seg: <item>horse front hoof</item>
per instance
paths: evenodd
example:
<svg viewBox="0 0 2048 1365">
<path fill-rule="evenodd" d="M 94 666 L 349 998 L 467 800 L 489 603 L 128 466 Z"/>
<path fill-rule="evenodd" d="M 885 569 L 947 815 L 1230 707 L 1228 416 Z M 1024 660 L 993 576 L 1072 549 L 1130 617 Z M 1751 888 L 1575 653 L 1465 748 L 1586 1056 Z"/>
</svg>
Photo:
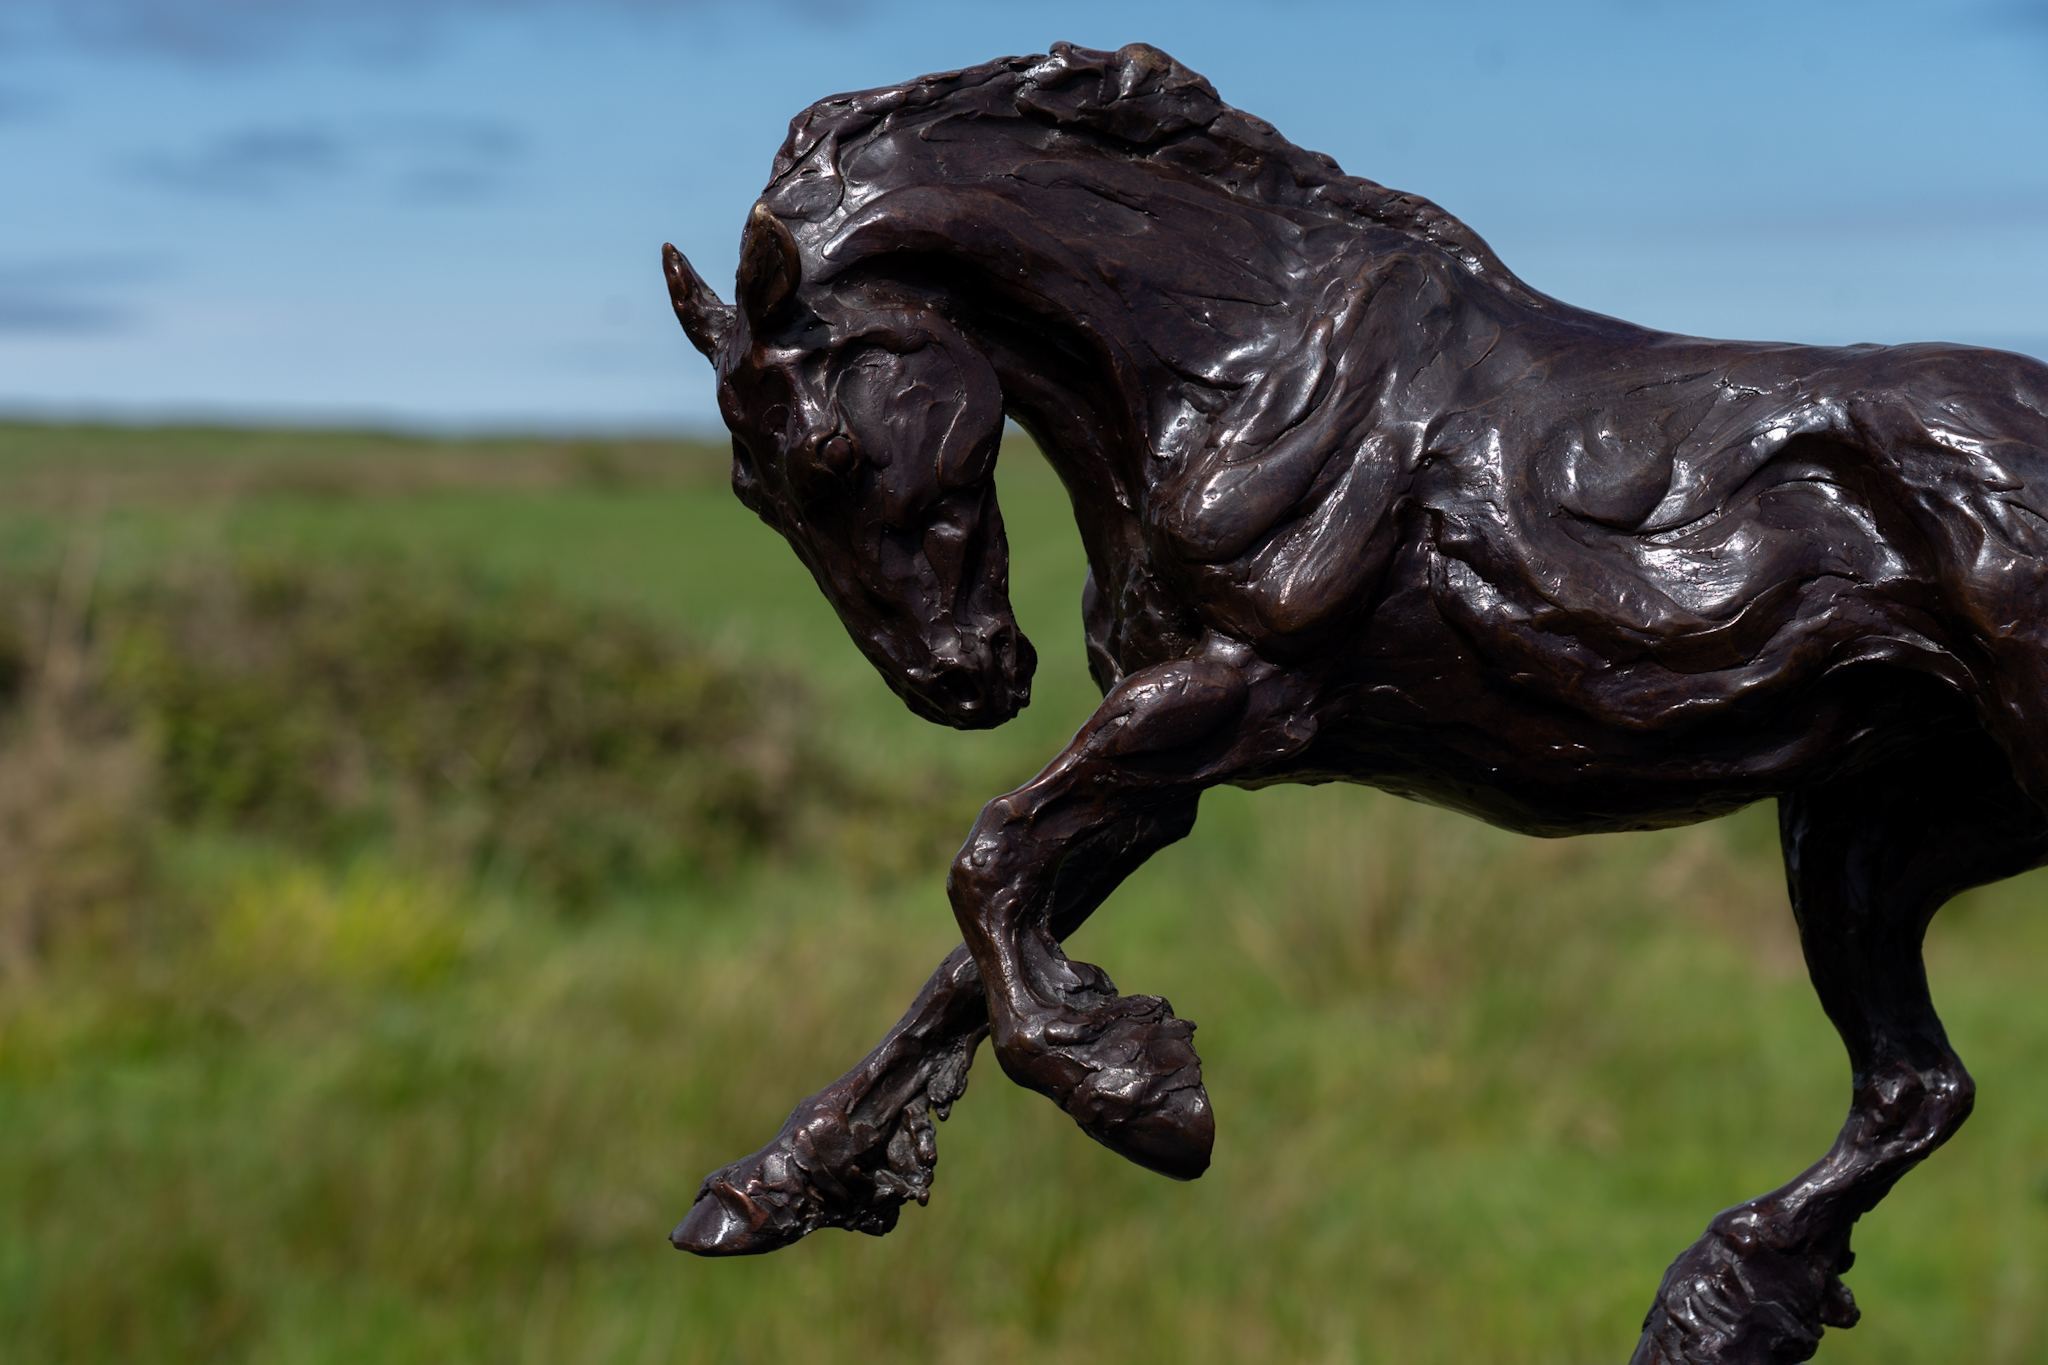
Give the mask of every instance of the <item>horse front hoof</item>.
<svg viewBox="0 0 2048 1365">
<path fill-rule="evenodd" d="M 1210 1166 L 1215 1130 L 1213 1112 L 1202 1081 L 1199 1058 L 1192 1046 L 1193 1023 L 1175 1017 L 1168 1001 L 1157 997 L 1123 997 L 1086 1014 L 1063 1015 L 1035 1029 L 1020 1030 L 998 1054 L 1007 1073 L 1018 1082 L 1055 1100 L 1091 1138 L 1146 1169 L 1180 1180 L 1195 1180 Z"/>
<path fill-rule="evenodd" d="M 1777 1245 L 1767 1220 L 1752 1206 L 1742 1206 L 1717 1215 L 1704 1235 L 1669 1267 L 1643 1327 L 1643 1335 L 1630 1365 L 1792 1365 L 1812 1359 L 1826 1327 L 1844 1328 L 1855 1325 L 1859 1315 L 1852 1295 L 1833 1266 L 1847 1264 L 1846 1256 L 1828 1256 L 1811 1247 Z"/>
<path fill-rule="evenodd" d="M 1213 1112 L 1197 1068 L 1187 1084 L 1173 1088 L 1139 1105 L 1130 1117 L 1105 1123 L 1099 1128 L 1083 1121 L 1082 1128 L 1109 1148 L 1146 1169 L 1184 1182 L 1203 1176 L 1211 1163 L 1215 1133 Z"/>
</svg>

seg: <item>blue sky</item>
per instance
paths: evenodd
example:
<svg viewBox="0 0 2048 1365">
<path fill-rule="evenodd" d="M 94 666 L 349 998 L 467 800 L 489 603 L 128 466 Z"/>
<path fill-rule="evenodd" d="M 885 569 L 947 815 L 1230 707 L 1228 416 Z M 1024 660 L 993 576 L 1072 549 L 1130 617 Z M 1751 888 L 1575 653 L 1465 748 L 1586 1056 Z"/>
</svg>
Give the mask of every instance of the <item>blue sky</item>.
<svg viewBox="0 0 2048 1365">
<path fill-rule="evenodd" d="M 656 250 L 673 238 L 714 281 L 730 281 L 740 227 L 790 115 L 817 98 L 1071 40 L 1099 48 L 1147 40 L 1209 76 L 1224 96 L 1359 174 L 1431 197 L 1473 225 L 1531 284 L 1576 303 L 1686 333 L 1822 342 L 1958 339 L 2048 355 L 2048 2 L 2041 0 L 1483 3 L 980 3 L 855 0 L 0 0 L 0 410 L 56 415 L 374 422 L 441 429 L 713 429 L 710 370 L 684 343 L 662 297 Z"/>
</svg>

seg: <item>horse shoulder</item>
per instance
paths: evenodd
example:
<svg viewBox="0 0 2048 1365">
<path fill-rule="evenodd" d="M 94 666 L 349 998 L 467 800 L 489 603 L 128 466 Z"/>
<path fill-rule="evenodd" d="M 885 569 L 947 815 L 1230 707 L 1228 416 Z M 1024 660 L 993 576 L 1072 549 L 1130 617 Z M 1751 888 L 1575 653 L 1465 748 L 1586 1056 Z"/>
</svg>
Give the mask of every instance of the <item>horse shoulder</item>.
<svg viewBox="0 0 2048 1365">
<path fill-rule="evenodd" d="M 1202 582 L 1206 611 L 1238 633 L 1300 635 L 1362 608 L 1401 539 L 1392 514 L 1422 460 L 1428 433 L 1445 412 L 1475 401 L 1472 390 L 1505 326 L 1502 300 L 1438 252 L 1400 250 L 1334 266 L 1300 342 L 1221 414 L 1205 448 L 1184 459 L 1151 489 L 1146 516 L 1157 547 Z"/>
</svg>

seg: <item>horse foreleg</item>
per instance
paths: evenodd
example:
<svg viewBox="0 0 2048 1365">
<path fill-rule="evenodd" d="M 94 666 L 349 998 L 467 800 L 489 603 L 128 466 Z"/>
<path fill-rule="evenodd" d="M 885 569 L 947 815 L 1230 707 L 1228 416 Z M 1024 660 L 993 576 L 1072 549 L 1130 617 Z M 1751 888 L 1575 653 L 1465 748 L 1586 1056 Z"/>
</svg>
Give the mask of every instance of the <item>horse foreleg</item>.
<svg viewBox="0 0 2048 1365">
<path fill-rule="evenodd" d="M 1854 1093 L 1849 1116 L 1829 1153 L 1788 1186 L 1716 1216 L 1701 1239 L 1669 1268 L 1646 1322 L 1633 1365 L 1772 1365 L 1809 1360 L 1826 1326 L 1851 1327 L 1859 1312 L 1840 1276 L 1852 1265 L 1851 1228 L 1908 1172 L 1958 1129 L 1973 1105 L 1973 1083 L 1947 1040 L 1930 998 L 1920 950 L 1926 926 L 1938 907 L 1957 892 L 2035 867 L 2048 851 L 2048 823 L 2014 783 L 2004 757 L 1988 741 L 1963 739 L 1942 753 L 1908 760 L 1780 801 L 1781 829 L 1792 899 L 1812 980 L 1851 1057 Z"/>
<path fill-rule="evenodd" d="M 985 992 L 973 959 L 962 944 L 945 959 L 907 1012 L 865 1059 L 837 1081 L 799 1104 L 773 1140 L 755 1153 L 715 1171 L 703 1181 L 689 1214 L 670 1236 L 674 1246 L 704 1255 L 758 1254 L 785 1246 L 824 1226 L 882 1234 L 894 1227 L 904 1202 L 927 1202 L 937 1157 L 934 1120 L 943 1120 L 965 1088 L 972 1057 L 989 1028 Z M 1196 801 L 1192 798 L 1113 823 L 1073 850 L 1060 867 L 1054 890 L 1053 929 L 1061 939 L 1077 928 L 1127 874 L 1157 850 L 1185 836 L 1195 820 Z"/>
<path fill-rule="evenodd" d="M 1059 919 L 1064 866 L 1115 828 L 1148 813 L 1190 809 L 1201 790 L 1299 749 L 1312 731 L 1301 715 L 1304 690 L 1297 678 L 1262 662 L 1241 646 L 1213 638 L 1196 654 L 1135 673 L 1120 681 L 1062 754 L 1030 783 L 988 804 L 975 825 L 948 879 L 956 916 L 985 983 L 996 1056 L 1010 1078 L 1053 1099 L 1092 1137 L 1143 1166 L 1187 1180 L 1207 1169 L 1214 1128 L 1189 1025 L 1160 997 L 1121 997 L 1104 971 L 1065 956 Z"/>
</svg>

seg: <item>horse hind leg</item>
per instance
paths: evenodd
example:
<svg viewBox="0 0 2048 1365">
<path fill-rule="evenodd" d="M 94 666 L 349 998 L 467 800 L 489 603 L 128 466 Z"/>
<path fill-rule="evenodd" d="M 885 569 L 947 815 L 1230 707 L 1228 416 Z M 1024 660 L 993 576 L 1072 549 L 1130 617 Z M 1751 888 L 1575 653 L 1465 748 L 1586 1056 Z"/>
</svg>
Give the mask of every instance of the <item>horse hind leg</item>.
<svg viewBox="0 0 2048 1365">
<path fill-rule="evenodd" d="M 708 1256 L 760 1254 L 786 1246 L 821 1228 L 834 1227 L 882 1236 L 896 1225 L 903 1203 L 927 1203 L 937 1158 L 935 1124 L 965 1090 L 969 1066 L 990 1025 L 984 989 L 976 963 L 962 944 L 941 964 L 902 1019 L 856 1067 L 798 1106 L 773 1139 L 755 1152 L 712 1173 L 703 1181 L 689 1213 L 670 1235 L 675 1247 Z M 1059 939 L 1075 931 L 1127 875 L 1158 849 L 1185 836 L 1194 824 L 1197 803 L 1193 799 L 1118 822 L 1076 848 L 1060 865 L 1053 890 L 1052 930 Z"/>
<path fill-rule="evenodd" d="M 862 1062 L 823 1090 L 798 1105 L 769 1144 L 705 1177 L 686 1217 L 669 1236 L 676 1248 L 711 1257 L 757 1254 L 780 1249 L 823 1227 L 835 1227 L 881 1235 L 894 1228 L 904 1202 L 926 1203 L 936 1156 L 934 1118 L 943 1119 L 965 1087 L 968 1068 L 988 1025 L 982 987 L 975 965 L 963 946 L 948 956 L 904 1016 Z"/>
<path fill-rule="evenodd" d="M 1813 984 L 1851 1054 L 1854 1091 L 1849 1115 L 1830 1152 L 1791 1184 L 1722 1213 L 1665 1274 L 1632 1365 L 1778 1365 L 1810 1359 L 1826 1326 L 1849 1328 L 1859 1311 L 1840 1276 L 1850 1268 L 1852 1225 L 1963 1124 L 1973 1104 L 1974 1084 L 1948 1041 L 1931 1002 L 1921 952 L 1924 931 L 1937 908 L 1959 891 L 2017 874 L 2048 856 L 2048 821 L 2016 784 L 2006 754 L 1979 734 L 1780 800 L 1780 824 L 1792 900 Z"/>
</svg>

